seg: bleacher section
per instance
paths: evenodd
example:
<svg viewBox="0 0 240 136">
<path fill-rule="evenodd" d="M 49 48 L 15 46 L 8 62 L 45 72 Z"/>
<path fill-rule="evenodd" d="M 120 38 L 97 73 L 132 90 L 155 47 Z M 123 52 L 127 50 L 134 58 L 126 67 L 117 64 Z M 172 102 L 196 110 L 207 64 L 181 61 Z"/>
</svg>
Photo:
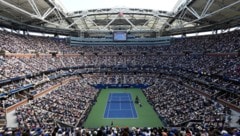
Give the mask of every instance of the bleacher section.
<svg viewBox="0 0 240 136">
<path fill-rule="evenodd" d="M 240 113 L 240 60 L 239 56 L 240 42 L 239 31 L 235 31 L 227 33 L 216 35 L 194 37 L 177 39 L 171 39 L 170 46 L 157 46 L 161 44 L 151 44 L 144 39 L 148 46 L 142 45 L 138 39 L 128 39 L 135 44 L 139 46 L 119 46 L 109 39 L 102 40 L 102 43 L 109 43 L 96 46 L 89 41 L 93 39 L 76 40 L 76 45 L 87 42 L 90 45 L 78 46 L 67 45 L 66 40 L 40 37 L 26 36 L 5 32 L 0 32 L 0 50 L 7 52 L 0 56 L 0 80 L 1 124 L 5 124 L 6 112 L 16 110 L 18 119 L 19 127 L 23 130 L 30 130 L 34 128 L 34 132 L 45 133 L 58 132 L 54 129 L 65 126 L 75 128 L 77 132 L 86 118 L 90 109 L 98 94 L 97 89 L 93 88 L 94 85 L 126 85 L 145 85 L 149 88 L 144 89 L 145 94 L 150 103 L 154 106 L 154 110 L 158 113 L 160 118 L 164 120 L 169 127 L 176 126 L 187 128 L 191 124 L 195 124 L 195 126 L 191 126 L 194 133 L 198 131 L 205 129 L 210 132 L 216 129 L 221 132 L 224 127 L 230 126 L 224 117 L 231 115 L 229 111 L 230 108 Z M 154 39 L 153 42 L 163 42 L 158 39 Z M 51 51 L 56 51 L 55 55 L 51 54 Z M 33 54 L 29 50 L 36 50 Z M 126 45 L 124 41 L 119 43 Z M 65 133 L 69 129 L 64 129 Z M 3 132 L 9 132 L 8 129 Z M 99 42 L 97 38 L 96 43 Z M 196 121 L 199 123 L 192 123 Z"/>
</svg>

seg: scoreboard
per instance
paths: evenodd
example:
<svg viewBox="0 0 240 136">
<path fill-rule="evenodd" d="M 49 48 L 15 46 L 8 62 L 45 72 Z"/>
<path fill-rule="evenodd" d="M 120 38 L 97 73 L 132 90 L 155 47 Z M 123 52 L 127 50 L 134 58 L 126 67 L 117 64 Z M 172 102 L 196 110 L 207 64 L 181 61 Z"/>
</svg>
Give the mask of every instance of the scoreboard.
<svg viewBox="0 0 240 136">
<path fill-rule="evenodd" d="M 127 39 L 127 33 L 125 32 L 114 32 L 113 35 L 113 40 L 116 41 L 126 41 Z"/>
</svg>

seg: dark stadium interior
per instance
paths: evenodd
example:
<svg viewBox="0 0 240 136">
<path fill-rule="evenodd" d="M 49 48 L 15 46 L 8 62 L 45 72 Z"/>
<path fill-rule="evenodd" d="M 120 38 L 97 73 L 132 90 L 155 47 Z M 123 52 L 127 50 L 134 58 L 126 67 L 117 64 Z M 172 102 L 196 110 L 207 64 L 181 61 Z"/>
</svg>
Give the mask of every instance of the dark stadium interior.
<svg viewBox="0 0 240 136">
<path fill-rule="evenodd" d="M 76 11 L 72 13 L 65 13 L 60 6 L 51 0 L 36 1 L 26 0 L 18 1 L 0 0 L 0 135 L 33 136 L 66 136 L 95 135 L 168 136 L 240 136 L 240 23 L 240 0 L 188 0 L 182 5 L 178 5 L 174 12 L 146 9 L 119 8 L 113 9 L 94 9 L 86 11 Z M 115 120 L 103 120 L 102 126 L 87 128 L 85 126 L 90 114 L 94 116 L 101 113 L 91 113 L 97 104 L 99 98 L 108 100 L 101 95 L 103 89 L 125 89 L 124 93 L 135 98 L 136 93 L 125 91 L 129 89 L 139 89 L 142 95 L 138 97 L 146 99 L 146 103 L 133 103 L 129 106 L 137 107 L 133 117 L 139 121 L 145 115 L 139 113 L 148 103 L 161 122 L 161 123 L 153 127 L 146 126 L 142 127 L 131 125 L 122 121 L 125 126 L 118 126 Z M 33 5 L 37 6 L 39 14 L 34 16 L 32 13 L 37 11 Z M 114 35 L 119 33 L 120 39 L 116 40 Z M 91 127 L 92 120 L 86 124 Z M 208 31 L 208 35 L 201 34 Z M 33 36 L 32 32 L 39 33 Z"/>
</svg>

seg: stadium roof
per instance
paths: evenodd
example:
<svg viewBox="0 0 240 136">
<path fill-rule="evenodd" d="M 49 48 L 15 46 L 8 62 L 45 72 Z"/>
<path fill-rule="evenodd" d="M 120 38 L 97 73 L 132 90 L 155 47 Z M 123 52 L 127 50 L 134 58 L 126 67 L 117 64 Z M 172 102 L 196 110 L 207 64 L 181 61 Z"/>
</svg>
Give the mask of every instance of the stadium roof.
<svg viewBox="0 0 240 136">
<path fill-rule="evenodd" d="M 137 8 L 108 8 L 84 10 L 70 12 L 66 12 L 61 4 L 56 0 L 0 0 L 0 25 L 10 27 L 17 29 L 23 29 L 39 31 L 50 31 L 57 33 L 70 34 L 73 32 L 79 33 L 80 32 L 111 32 L 117 30 L 122 30 L 130 32 L 155 32 L 160 34 L 158 35 L 165 35 L 178 34 L 210 30 L 223 29 L 231 27 L 238 26 L 240 21 L 240 0 L 187 0 L 185 1 L 179 0 L 173 11 L 169 11 Z M 53 29 L 43 29 L 43 27 L 49 27 Z"/>
<path fill-rule="evenodd" d="M 122 7 L 129 8 L 148 9 L 157 10 L 172 11 L 175 5 L 177 4 L 178 0 L 167 0 L 169 1 L 163 0 L 59 0 L 59 2 L 67 12 L 72 12 L 80 10 L 98 9 L 111 8 L 120 8 L 118 7 L 124 8 Z M 181 0 L 181 2 L 185 1 L 186 0 Z"/>
</svg>

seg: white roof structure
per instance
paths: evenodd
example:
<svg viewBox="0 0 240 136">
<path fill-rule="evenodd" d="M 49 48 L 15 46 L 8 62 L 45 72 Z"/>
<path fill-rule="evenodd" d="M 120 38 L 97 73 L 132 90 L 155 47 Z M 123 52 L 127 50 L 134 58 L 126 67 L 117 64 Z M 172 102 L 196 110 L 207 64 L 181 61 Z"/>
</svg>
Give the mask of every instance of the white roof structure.
<svg viewBox="0 0 240 136">
<path fill-rule="evenodd" d="M 221 28 L 226 28 L 238 26 L 240 21 L 240 0 L 187 0 L 183 2 L 178 2 L 173 11 L 166 11 L 149 9 L 131 8 L 111 8 L 95 9 L 75 11 L 68 13 L 59 2 L 52 0 L 0 0 L 0 25 L 17 29 L 22 29 L 36 31 L 45 31 L 70 35 L 74 35 L 80 32 L 110 32 L 118 30 L 130 32 L 151 32 L 158 33 L 161 35 L 168 35 L 202 31 L 209 30 L 213 30 Z"/>
</svg>

